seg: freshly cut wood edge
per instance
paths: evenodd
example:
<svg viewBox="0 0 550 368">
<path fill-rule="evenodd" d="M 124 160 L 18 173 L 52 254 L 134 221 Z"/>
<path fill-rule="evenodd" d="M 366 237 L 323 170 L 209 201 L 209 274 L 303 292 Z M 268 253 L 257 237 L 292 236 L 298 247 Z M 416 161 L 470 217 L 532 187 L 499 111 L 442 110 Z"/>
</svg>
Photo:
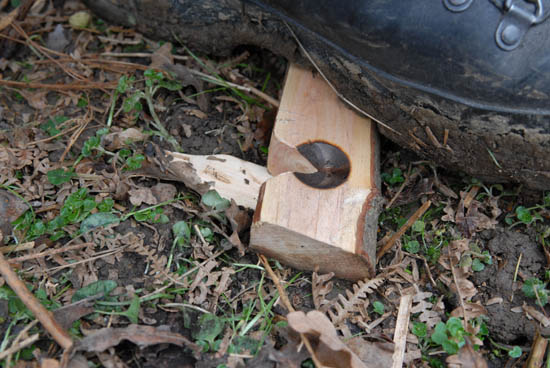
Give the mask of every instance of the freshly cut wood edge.
<svg viewBox="0 0 550 368">
<path fill-rule="evenodd" d="M 251 244 L 255 250 L 265 255 L 276 259 L 285 264 L 300 270 L 315 271 L 321 273 L 334 272 L 337 277 L 352 280 L 358 280 L 372 277 L 374 272 L 370 268 L 370 262 L 364 258 L 304 235 L 281 226 L 268 223 L 254 222 L 251 229 L 261 227 L 261 232 L 251 231 Z"/>
<path fill-rule="evenodd" d="M 151 176 L 161 179 L 182 182 L 189 188 L 202 195 L 210 190 L 216 190 L 222 197 L 233 200 L 239 205 L 251 209 L 256 208 L 258 198 L 261 185 L 271 176 L 265 167 L 228 155 L 193 155 L 167 151 L 161 165 L 155 165 L 148 161 L 137 174 Z"/>
<path fill-rule="evenodd" d="M 300 181 L 291 173 L 285 173 L 267 180 L 262 187 L 251 230 L 250 247 L 299 269 L 323 272 L 333 272 L 339 277 L 355 280 L 375 276 L 375 253 L 377 217 L 382 200 L 377 188 L 359 188 L 349 183 L 345 183 L 336 190 L 321 190 L 309 187 Z"/>
</svg>

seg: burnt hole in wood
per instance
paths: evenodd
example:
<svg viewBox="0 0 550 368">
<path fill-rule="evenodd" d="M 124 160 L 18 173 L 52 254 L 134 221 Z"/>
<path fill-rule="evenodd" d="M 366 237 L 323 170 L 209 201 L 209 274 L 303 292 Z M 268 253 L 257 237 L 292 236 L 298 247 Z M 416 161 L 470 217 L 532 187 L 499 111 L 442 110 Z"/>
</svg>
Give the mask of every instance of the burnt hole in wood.
<svg viewBox="0 0 550 368">
<path fill-rule="evenodd" d="M 342 184 L 348 179 L 351 169 L 350 161 L 346 153 L 336 146 L 322 141 L 316 141 L 302 144 L 297 147 L 298 151 L 319 171 L 313 174 L 295 173 L 295 176 L 303 183 L 311 187 L 321 189 L 328 189 L 337 187 Z"/>
</svg>

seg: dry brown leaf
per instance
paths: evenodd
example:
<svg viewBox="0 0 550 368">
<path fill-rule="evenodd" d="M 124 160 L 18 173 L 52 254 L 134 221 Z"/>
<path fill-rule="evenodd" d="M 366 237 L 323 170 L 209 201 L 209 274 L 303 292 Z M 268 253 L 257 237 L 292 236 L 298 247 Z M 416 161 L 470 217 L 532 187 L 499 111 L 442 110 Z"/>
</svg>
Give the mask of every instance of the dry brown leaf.
<svg viewBox="0 0 550 368">
<path fill-rule="evenodd" d="M 24 90 L 20 90 L 19 93 L 28 103 L 31 107 L 37 110 L 42 110 L 46 109 L 49 105 L 46 98 L 49 91 L 46 90 L 40 91 Z"/>
<path fill-rule="evenodd" d="M 449 222 L 455 222 L 455 211 L 452 207 L 451 201 L 448 201 L 446 205 L 443 210 L 445 214 L 441 218 L 442 221 Z"/>
<path fill-rule="evenodd" d="M 40 364 L 40 368 L 56 368 L 60 367 L 60 363 L 57 360 L 49 358 L 44 358 L 46 359 L 41 359 Z"/>
<path fill-rule="evenodd" d="M 55 320 L 66 330 L 70 329 L 73 323 L 78 320 L 82 317 L 87 315 L 93 313 L 94 309 L 93 304 L 94 304 L 93 300 L 83 300 L 57 309 L 53 312 Z"/>
<path fill-rule="evenodd" d="M 550 318 L 547 317 L 542 313 L 535 308 L 524 303 L 522 307 L 523 309 L 527 314 L 535 319 L 540 322 L 542 326 L 546 327 L 550 327 Z"/>
<path fill-rule="evenodd" d="M 314 353 L 319 362 L 327 367 L 350 368 L 366 368 L 362 361 L 339 339 L 336 330 L 328 318 L 320 311 L 313 310 L 306 314 L 302 311 L 292 312 L 287 315 L 289 326 L 297 332 L 306 334 L 314 347 Z"/>
<path fill-rule="evenodd" d="M 63 52 L 65 48 L 69 45 L 70 41 L 67 36 L 63 27 L 61 24 L 57 24 L 53 31 L 49 33 L 46 39 L 46 47 L 51 50 L 59 52 Z"/>
<path fill-rule="evenodd" d="M 111 151 L 115 151 L 128 146 L 129 144 L 145 140 L 149 136 L 134 128 L 129 128 L 122 131 L 110 133 L 102 137 L 102 144 L 106 150 Z"/>
<path fill-rule="evenodd" d="M 19 11 L 19 7 L 13 10 L 9 13 L 0 15 L 0 31 L 1 31 L 8 27 L 15 20 L 17 16 Z"/>
<path fill-rule="evenodd" d="M 174 60 L 173 56 L 171 52 L 173 46 L 169 41 L 159 48 L 151 55 L 151 59 L 150 68 L 155 69 L 164 69 L 164 65 L 174 65 Z"/>
<path fill-rule="evenodd" d="M 411 310 L 412 314 L 420 313 L 418 318 L 420 322 L 424 322 L 429 328 L 433 328 L 437 323 L 441 322 L 441 318 L 440 313 L 433 310 L 434 306 L 428 299 L 432 297 L 433 293 L 429 292 L 419 292 L 414 295 L 413 300 L 413 306 Z"/>
<path fill-rule="evenodd" d="M 151 191 L 151 188 L 141 188 L 137 189 L 132 189 L 128 191 L 129 196 L 129 200 L 133 206 L 139 206 L 143 203 L 151 205 L 155 205 L 159 203 Z"/>
<path fill-rule="evenodd" d="M 361 337 L 355 337 L 346 341 L 346 345 L 370 368 L 384 368 L 391 367 L 393 362 L 394 342 L 370 341 L 366 340 Z"/>
<path fill-rule="evenodd" d="M 465 337 L 465 345 L 459 350 L 458 354 L 451 355 L 447 357 L 446 362 L 449 368 L 486 368 L 488 367 L 487 363 L 480 353 L 474 350 L 471 342 L 468 337 Z"/>
<path fill-rule="evenodd" d="M 176 79 L 180 81 L 184 87 L 188 86 L 192 86 L 199 94 L 196 96 L 197 104 L 202 112 L 207 112 L 209 109 L 209 103 L 208 94 L 204 93 L 200 93 L 204 90 L 204 86 L 203 81 L 195 77 L 195 75 L 186 67 L 180 64 L 164 64 L 163 67 L 166 70 L 175 74 L 176 75 Z"/>
<path fill-rule="evenodd" d="M 245 248 L 240 239 L 239 234 L 242 231 L 250 227 L 251 219 L 247 211 L 239 208 L 235 201 L 232 198 L 230 207 L 225 210 L 225 213 L 230 222 L 233 231 L 230 237 L 230 240 L 233 245 L 237 247 L 242 257 L 245 253 Z"/>
<path fill-rule="evenodd" d="M 486 206 L 491 208 L 492 218 L 479 211 L 481 203 L 473 199 L 469 192 L 460 192 L 461 199 L 453 218 L 452 210 L 449 203 L 444 210 L 446 214 L 441 219 L 445 221 L 454 221 L 457 225 L 462 233 L 466 238 L 470 239 L 474 233 L 487 229 L 494 229 L 498 222 L 496 218 L 500 213 L 495 200 L 488 202 Z M 469 202 L 467 207 L 466 204 L 467 200 Z"/>
<path fill-rule="evenodd" d="M 451 312 L 451 316 L 456 317 L 461 317 L 465 316 L 466 320 L 470 320 L 479 316 L 484 315 L 488 315 L 488 313 L 484 306 L 480 304 L 472 302 L 469 302 L 464 304 L 466 310 L 464 312 L 462 306 L 457 307 Z"/>
<path fill-rule="evenodd" d="M 185 346 L 198 353 L 202 349 L 180 334 L 167 331 L 159 327 L 139 325 L 132 324 L 124 328 L 104 328 L 93 332 L 75 344 L 75 351 L 98 352 L 103 352 L 109 348 L 116 346 L 123 340 L 128 340 L 142 348 L 153 345 L 166 343 L 181 346 Z"/>
<path fill-rule="evenodd" d="M 157 199 L 158 203 L 165 202 L 174 199 L 177 193 L 177 190 L 175 186 L 171 184 L 165 183 L 159 183 L 152 187 L 151 186 L 151 191 L 154 197 Z"/>
<path fill-rule="evenodd" d="M 313 272 L 312 279 L 312 289 L 313 301 L 316 309 L 325 312 L 333 303 L 325 298 L 332 290 L 333 286 L 333 282 L 330 281 L 335 274 L 332 272 L 323 275 L 319 275 L 315 272 Z"/>
<path fill-rule="evenodd" d="M 4 238 L 11 234 L 12 226 L 12 222 L 14 221 L 28 209 L 27 205 L 22 199 L 11 193 L 3 189 L 0 189 L 0 214 L 2 214 L 0 217 L 0 230 Z M 3 242 L 0 240 L 0 244 Z"/>
</svg>

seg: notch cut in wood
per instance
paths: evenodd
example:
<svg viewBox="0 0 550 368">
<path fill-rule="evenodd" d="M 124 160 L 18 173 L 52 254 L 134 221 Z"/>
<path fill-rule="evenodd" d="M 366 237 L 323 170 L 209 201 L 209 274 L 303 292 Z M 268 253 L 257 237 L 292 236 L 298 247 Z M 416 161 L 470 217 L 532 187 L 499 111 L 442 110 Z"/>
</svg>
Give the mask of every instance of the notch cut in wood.
<svg viewBox="0 0 550 368">
<path fill-rule="evenodd" d="M 375 272 L 377 219 L 382 200 L 379 189 L 378 141 L 376 127 L 369 119 L 360 116 L 348 108 L 321 77 L 291 64 L 288 71 L 269 150 L 268 171 L 274 176 L 265 182 L 262 187 L 251 230 L 251 246 L 258 251 L 296 268 L 321 272 L 334 272 L 337 276 L 354 280 L 373 277 Z"/>
</svg>

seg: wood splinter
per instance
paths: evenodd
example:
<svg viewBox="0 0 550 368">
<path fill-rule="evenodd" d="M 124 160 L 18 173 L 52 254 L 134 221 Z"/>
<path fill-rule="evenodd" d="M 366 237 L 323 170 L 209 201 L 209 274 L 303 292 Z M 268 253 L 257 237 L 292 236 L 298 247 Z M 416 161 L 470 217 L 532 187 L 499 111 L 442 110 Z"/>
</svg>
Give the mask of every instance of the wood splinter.
<svg viewBox="0 0 550 368">
<path fill-rule="evenodd" d="M 296 268 L 321 272 L 333 272 L 339 277 L 355 280 L 373 277 L 375 272 L 377 220 L 381 202 L 379 187 L 378 144 L 376 128 L 370 119 L 360 116 L 348 108 L 320 76 L 291 64 L 288 73 L 269 149 L 268 171 L 273 176 L 262 185 L 251 231 L 251 248 Z"/>
</svg>

